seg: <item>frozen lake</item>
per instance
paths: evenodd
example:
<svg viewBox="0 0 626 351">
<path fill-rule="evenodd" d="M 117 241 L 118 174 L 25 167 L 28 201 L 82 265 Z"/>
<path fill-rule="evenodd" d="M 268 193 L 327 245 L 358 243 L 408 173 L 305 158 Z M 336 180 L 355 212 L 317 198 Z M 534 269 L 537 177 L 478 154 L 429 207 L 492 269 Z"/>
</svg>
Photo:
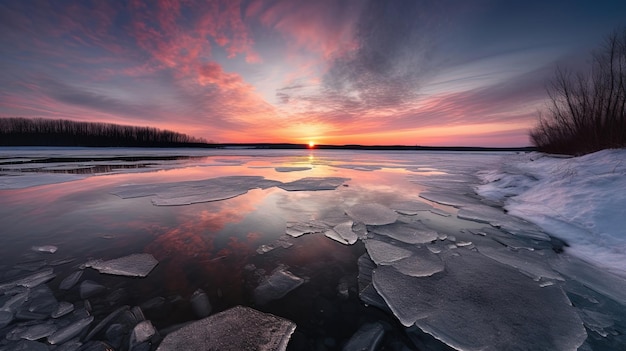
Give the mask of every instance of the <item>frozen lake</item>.
<svg viewBox="0 0 626 351">
<path fill-rule="evenodd" d="M 0 148 L 0 337 L 0 347 L 47 347 L 53 344 L 93 345 L 97 339 L 119 350 L 154 349 L 176 326 L 241 305 L 287 319 L 297 324 L 287 349 L 297 350 L 356 350 L 362 347 L 390 350 L 503 350 L 619 350 L 626 342 L 626 283 L 622 277 L 568 253 L 566 241 L 552 237 L 535 225 L 507 214 L 496 200 L 486 200 L 475 192 L 490 171 L 498 169 L 504 158 L 517 156 L 511 153 L 463 152 L 404 152 L 315 150 L 88 149 Z M 135 324 L 110 331 L 125 305 L 134 312 Z M 149 321 L 155 330 L 144 340 L 133 335 L 142 319 Z M 76 325 L 80 332 L 64 339 L 63 328 Z M 54 318 L 58 308 L 73 305 L 73 312 Z M 138 317 L 134 306 L 139 306 L 144 318 Z"/>
</svg>

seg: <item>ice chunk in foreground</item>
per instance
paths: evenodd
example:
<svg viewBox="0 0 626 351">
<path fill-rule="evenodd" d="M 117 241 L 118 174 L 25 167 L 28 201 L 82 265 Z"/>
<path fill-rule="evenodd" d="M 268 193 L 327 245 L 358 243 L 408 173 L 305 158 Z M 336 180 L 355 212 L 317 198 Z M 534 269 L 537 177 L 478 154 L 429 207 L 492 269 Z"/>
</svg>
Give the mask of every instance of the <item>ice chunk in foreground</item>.
<svg viewBox="0 0 626 351">
<path fill-rule="evenodd" d="M 355 243 L 358 239 L 357 234 L 352 231 L 353 221 L 342 223 L 335 226 L 331 229 L 325 232 L 325 236 L 330 238 L 343 244 L 351 245 Z"/>
<path fill-rule="evenodd" d="M 375 263 L 379 265 L 384 264 L 388 264 L 408 257 L 412 254 L 409 250 L 378 240 L 369 239 L 365 241 L 365 245 L 367 252 L 371 258 Z"/>
<path fill-rule="evenodd" d="M 119 258 L 106 261 L 98 260 L 91 261 L 85 264 L 86 267 L 90 267 L 97 270 L 101 273 L 116 275 L 138 277 L 146 277 L 159 262 L 150 254 L 145 253 L 143 254 L 134 254 Z"/>
<path fill-rule="evenodd" d="M 310 191 L 329 190 L 333 190 L 345 182 L 351 179 L 348 178 L 333 177 L 307 177 L 292 182 L 284 183 L 277 186 L 287 191 Z"/>
<path fill-rule="evenodd" d="M 205 350 L 238 351 L 242 350 L 277 351 L 285 350 L 291 335 L 297 326 L 290 321 L 271 314 L 263 313 L 247 307 L 238 306 L 192 323 L 166 336 L 156 351 L 195 350 Z"/>
<path fill-rule="evenodd" d="M 543 288 L 514 269 L 503 265 L 472 251 L 464 251 L 462 255 L 450 255 L 445 261 L 446 273 L 424 278 L 409 277 L 390 266 L 381 266 L 375 269 L 373 275 L 374 286 L 403 325 L 408 327 L 414 325 L 457 350 L 499 350 L 510 349 L 512 345 L 521 350 L 575 350 L 585 341 L 587 334 L 580 318 L 559 286 L 554 285 Z"/>
<path fill-rule="evenodd" d="M 369 203 L 367 204 L 357 204 L 346 209 L 346 213 L 356 222 L 360 222 L 369 225 L 383 225 L 393 223 L 397 220 L 398 214 L 385 206 L 375 203 Z"/>
<path fill-rule="evenodd" d="M 259 304 L 264 304 L 270 301 L 279 299 L 285 296 L 286 294 L 295 289 L 304 283 L 304 279 L 296 276 L 283 267 L 278 267 L 268 278 L 267 276 L 254 291 L 254 301 Z"/>
</svg>

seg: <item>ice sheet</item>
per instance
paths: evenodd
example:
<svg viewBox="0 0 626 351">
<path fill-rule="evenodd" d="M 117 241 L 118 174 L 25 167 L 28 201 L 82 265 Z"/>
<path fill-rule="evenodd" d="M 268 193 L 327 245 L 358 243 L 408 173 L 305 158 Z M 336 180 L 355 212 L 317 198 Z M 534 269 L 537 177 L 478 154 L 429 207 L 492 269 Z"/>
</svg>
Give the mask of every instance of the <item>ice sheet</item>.
<svg viewBox="0 0 626 351">
<path fill-rule="evenodd" d="M 415 278 L 403 274 L 391 266 L 380 266 L 373 271 L 373 284 L 402 324 L 408 327 L 414 324 L 424 331 L 454 348 L 461 350 L 489 349 L 500 350 L 515 345 L 521 349 L 536 350 L 574 350 L 583 343 L 587 336 L 581 320 L 560 287 L 556 286 L 540 287 L 537 283 L 513 269 L 471 251 L 464 251 L 462 255 L 449 255 L 445 262 L 446 268 L 445 274 L 438 274 L 432 277 Z"/>
</svg>

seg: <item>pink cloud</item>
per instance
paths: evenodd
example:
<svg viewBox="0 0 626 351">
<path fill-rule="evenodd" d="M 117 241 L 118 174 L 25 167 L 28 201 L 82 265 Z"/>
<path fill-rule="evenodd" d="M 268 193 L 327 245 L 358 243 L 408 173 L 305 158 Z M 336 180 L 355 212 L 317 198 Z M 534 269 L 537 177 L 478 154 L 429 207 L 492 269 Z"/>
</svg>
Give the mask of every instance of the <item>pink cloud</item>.
<svg viewBox="0 0 626 351">
<path fill-rule="evenodd" d="M 290 39 L 290 45 L 295 46 L 294 51 L 301 48 L 320 54 L 325 59 L 342 55 L 356 48 L 357 43 L 353 39 L 354 26 L 357 18 L 358 7 L 354 4 L 330 0 L 316 1 L 300 1 L 282 0 L 265 7 L 261 1 L 254 2 L 247 9 L 246 18 L 258 18 L 261 24 L 279 31 L 286 37 Z"/>
</svg>

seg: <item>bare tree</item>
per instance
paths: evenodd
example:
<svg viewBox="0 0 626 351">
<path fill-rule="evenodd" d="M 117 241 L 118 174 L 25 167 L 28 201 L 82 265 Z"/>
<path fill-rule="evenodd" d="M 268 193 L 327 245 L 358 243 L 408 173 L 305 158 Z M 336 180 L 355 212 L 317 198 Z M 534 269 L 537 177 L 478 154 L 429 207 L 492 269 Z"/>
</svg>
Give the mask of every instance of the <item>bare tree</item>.
<svg viewBox="0 0 626 351">
<path fill-rule="evenodd" d="M 556 70 L 556 74 L 547 87 L 547 91 L 550 102 L 546 112 L 540 114 L 538 124 L 530 133 L 532 142 L 540 151 L 578 155 L 589 153 L 608 148 L 626 147 L 626 28 L 608 36 L 600 51 L 594 54 L 590 71 L 576 73 L 560 68 Z"/>
</svg>

